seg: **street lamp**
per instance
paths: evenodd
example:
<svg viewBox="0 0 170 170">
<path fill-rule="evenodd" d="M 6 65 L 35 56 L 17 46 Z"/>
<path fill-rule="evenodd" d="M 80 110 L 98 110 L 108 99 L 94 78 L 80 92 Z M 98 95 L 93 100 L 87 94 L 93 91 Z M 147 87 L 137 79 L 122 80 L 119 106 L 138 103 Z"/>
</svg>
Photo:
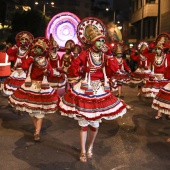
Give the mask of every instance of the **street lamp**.
<svg viewBox="0 0 170 170">
<path fill-rule="evenodd" d="M 44 1 L 43 2 L 43 13 L 45 16 L 46 12 L 46 5 L 50 4 L 48 3 L 50 2 Z M 54 2 L 52 2 L 50 3 L 52 7 L 54 7 Z M 38 5 L 40 3 L 37 1 L 36 0 L 35 5 Z"/>
<path fill-rule="evenodd" d="M 121 24 L 120 26 L 120 21 L 117 21 L 118 26 L 117 26 L 120 31 L 122 28 Z"/>
</svg>

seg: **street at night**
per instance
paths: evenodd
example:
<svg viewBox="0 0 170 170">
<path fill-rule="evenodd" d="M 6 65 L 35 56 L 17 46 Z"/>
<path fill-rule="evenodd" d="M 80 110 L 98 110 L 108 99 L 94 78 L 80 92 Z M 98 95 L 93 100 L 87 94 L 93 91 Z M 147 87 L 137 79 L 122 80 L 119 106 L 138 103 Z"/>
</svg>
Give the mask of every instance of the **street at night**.
<svg viewBox="0 0 170 170">
<path fill-rule="evenodd" d="M 121 118 L 110 121 L 103 120 L 100 126 L 99 131 L 94 146 L 94 157 L 87 160 L 87 163 L 83 163 L 79 161 L 80 148 L 79 141 L 79 129 L 77 121 L 57 114 L 48 115 L 44 121 L 41 136 L 41 142 L 37 143 L 33 141 L 33 127 L 30 119 L 26 112 L 23 116 L 16 115 L 13 109 L 8 105 L 7 98 L 1 95 L 0 100 L 1 100 L 0 107 L 1 111 L 0 118 L 1 125 L 0 129 L 0 148 L 1 152 L 0 157 L 0 168 L 3 170 L 7 170 L 11 169 L 16 170 L 82 170 L 161 170 L 169 170 L 170 164 L 170 144 L 166 141 L 169 136 L 170 138 L 170 121 L 165 118 L 158 120 L 154 120 L 153 118 L 156 114 L 156 110 L 151 108 L 152 99 L 148 99 L 144 97 L 136 97 L 137 89 L 126 86 L 123 86 L 124 101 L 132 108 Z"/>
<path fill-rule="evenodd" d="M 68 0 L 0 0 L 0 170 L 170 170 L 170 30 L 169 20 L 170 16 L 170 0 L 88 0 L 84 1 L 76 0 L 72 1 Z"/>
</svg>

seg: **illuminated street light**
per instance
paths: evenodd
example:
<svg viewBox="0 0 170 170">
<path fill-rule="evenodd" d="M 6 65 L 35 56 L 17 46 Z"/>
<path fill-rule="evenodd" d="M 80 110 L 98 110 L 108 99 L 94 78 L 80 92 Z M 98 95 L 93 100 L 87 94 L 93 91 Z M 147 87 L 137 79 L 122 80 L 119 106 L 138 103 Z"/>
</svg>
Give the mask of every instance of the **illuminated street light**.
<svg viewBox="0 0 170 170">
<path fill-rule="evenodd" d="M 122 26 L 118 26 L 118 29 L 121 30 L 122 28 Z"/>
<path fill-rule="evenodd" d="M 109 11 L 109 8 L 106 8 L 106 11 Z"/>
<path fill-rule="evenodd" d="M 120 21 L 117 21 L 118 26 L 117 26 L 120 31 L 122 28 L 121 24 L 120 26 Z"/>
<path fill-rule="evenodd" d="M 48 3 L 50 2 L 43 2 L 43 13 L 45 16 L 46 12 L 46 5 L 50 4 Z M 51 6 L 54 7 L 54 2 L 51 2 Z M 35 3 L 35 5 L 38 5 L 39 4 L 37 0 Z"/>
<path fill-rule="evenodd" d="M 0 29 L 3 29 L 3 26 L 1 22 L 0 25 Z"/>
</svg>

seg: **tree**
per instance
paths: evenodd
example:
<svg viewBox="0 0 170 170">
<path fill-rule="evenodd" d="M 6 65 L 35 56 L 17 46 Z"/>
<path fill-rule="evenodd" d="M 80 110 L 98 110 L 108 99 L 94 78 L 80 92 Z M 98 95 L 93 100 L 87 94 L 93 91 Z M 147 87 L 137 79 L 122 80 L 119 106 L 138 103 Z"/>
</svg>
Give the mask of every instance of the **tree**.
<svg viewBox="0 0 170 170">
<path fill-rule="evenodd" d="M 21 31 L 28 31 L 32 33 L 34 37 L 44 37 L 45 35 L 45 30 L 47 26 L 47 24 L 49 20 L 49 18 L 42 14 L 42 12 L 35 10 L 30 10 L 32 11 L 17 12 L 15 13 L 13 18 L 12 21 L 12 33 L 8 40 L 14 39 L 16 34 Z"/>
</svg>

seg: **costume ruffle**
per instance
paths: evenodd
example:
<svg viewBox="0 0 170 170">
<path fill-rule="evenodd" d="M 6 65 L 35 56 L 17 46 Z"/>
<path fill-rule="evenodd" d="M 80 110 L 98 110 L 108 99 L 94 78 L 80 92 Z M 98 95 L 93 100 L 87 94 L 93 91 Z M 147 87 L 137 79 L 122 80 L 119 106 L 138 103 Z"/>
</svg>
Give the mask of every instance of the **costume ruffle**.
<svg viewBox="0 0 170 170">
<path fill-rule="evenodd" d="M 9 95 L 8 96 L 13 94 L 13 92 L 17 90 L 25 81 L 26 77 L 26 73 L 22 70 L 20 69 L 21 70 L 16 70 L 10 75 L 11 76 L 7 78 L 4 83 L 3 92 L 5 95 Z"/>
<path fill-rule="evenodd" d="M 60 73 L 54 69 L 53 70 L 53 76 L 49 77 L 48 76 L 48 81 L 51 87 L 55 89 L 61 88 L 65 88 L 67 82 L 67 78 L 65 74 L 61 73 Z"/>
<path fill-rule="evenodd" d="M 160 111 L 161 112 L 165 114 L 166 114 L 170 115 L 170 84 L 169 82 L 166 86 L 161 89 L 160 90 L 159 92 L 154 99 L 152 104 L 152 108 L 153 108 Z"/>
<path fill-rule="evenodd" d="M 16 110 L 25 111 L 29 113 L 38 112 L 39 112 L 42 114 L 54 113 L 56 112 L 58 108 L 57 107 L 59 101 L 59 97 L 57 93 L 57 91 L 50 87 L 47 89 L 42 89 L 41 86 L 41 82 L 37 82 L 37 81 L 32 83 L 31 87 L 26 87 L 25 84 L 24 84 L 9 97 L 9 102 L 12 106 L 16 108 Z"/>
<path fill-rule="evenodd" d="M 165 80 L 165 79 L 160 81 L 158 80 L 147 80 L 146 83 L 142 89 L 142 93 L 147 97 L 155 97 L 157 93 L 158 93 L 160 89 L 164 87 L 169 81 L 170 80 Z"/>
<path fill-rule="evenodd" d="M 85 94 L 85 90 L 80 89 L 81 83 L 82 82 L 80 82 L 75 85 L 73 89 L 71 89 L 62 97 L 60 102 L 59 105 L 59 111 L 60 109 L 62 115 L 74 118 L 76 119 L 83 118 L 87 120 L 99 120 L 103 118 L 109 120 L 111 120 L 124 115 L 126 112 L 126 104 L 122 101 L 114 96 L 111 92 L 105 92 L 103 86 L 101 86 L 98 90 L 98 94 L 94 95 L 89 95 Z"/>
</svg>

